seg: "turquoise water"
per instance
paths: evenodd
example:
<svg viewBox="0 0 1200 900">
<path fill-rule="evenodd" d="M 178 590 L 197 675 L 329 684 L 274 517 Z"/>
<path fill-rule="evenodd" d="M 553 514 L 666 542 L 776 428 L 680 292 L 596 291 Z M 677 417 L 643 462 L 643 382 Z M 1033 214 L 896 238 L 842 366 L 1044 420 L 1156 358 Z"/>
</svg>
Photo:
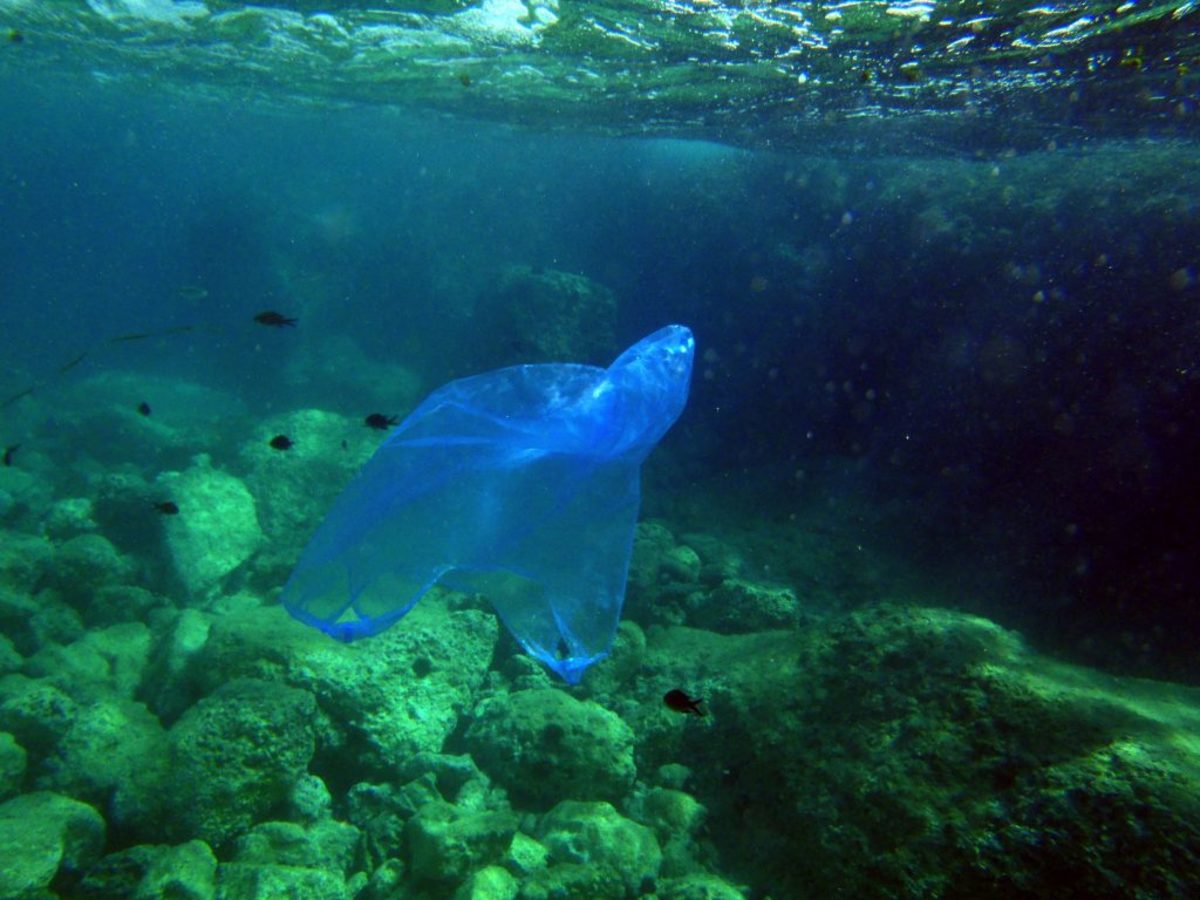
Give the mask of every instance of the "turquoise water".
<svg viewBox="0 0 1200 900">
<path fill-rule="evenodd" d="M 191 0 L 0 1 L 0 876 L 0 897 L 722 898 L 1191 896 L 1200 878 L 1197 621 L 1200 404 L 1200 51 L 1195 4 L 802 4 L 490 2 L 237 4 Z M 292 620 L 278 602 L 282 587 L 339 493 L 421 399 L 449 381 L 514 365 L 607 364 L 638 339 L 673 321 L 695 332 L 695 366 L 687 408 L 646 461 L 621 619 L 611 653 L 569 687 L 522 649 L 497 616 L 495 596 L 438 585 L 390 629 L 347 645 Z M 402 531 L 433 547 L 496 518 L 495 497 L 454 487 L 455 506 Z M 555 506 L 531 481 L 527 505 L 503 510 L 561 559 L 573 551 L 571 531 L 519 520 Z M 520 577 L 508 581 L 502 609 L 525 610 Z M 423 473 L 404 472 L 396 497 L 420 493 Z"/>
</svg>

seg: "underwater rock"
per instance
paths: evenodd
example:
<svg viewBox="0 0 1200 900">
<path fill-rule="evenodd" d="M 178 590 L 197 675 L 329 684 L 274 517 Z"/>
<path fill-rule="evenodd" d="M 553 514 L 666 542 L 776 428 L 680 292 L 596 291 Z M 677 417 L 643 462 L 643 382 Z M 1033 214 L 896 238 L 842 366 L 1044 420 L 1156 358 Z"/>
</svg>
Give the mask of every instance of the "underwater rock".
<svg viewBox="0 0 1200 900">
<path fill-rule="evenodd" d="M 215 897 L 217 861 L 210 847 L 202 841 L 195 840 L 179 845 L 137 845 L 105 856 L 89 868 L 79 887 L 79 895 L 93 897 L 184 898 L 188 900 L 210 900 Z"/>
<path fill-rule="evenodd" d="M 208 638 L 213 614 L 186 607 L 178 612 L 173 611 L 156 618 L 153 627 L 152 654 L 147 673 L 144 694 L 151 708 L 166 721 L 174 721 L 198 696 L 196 687 L 190 678 L 189 669 L 193 659 L 204 647 Z"/>
<path fill-rule="evenodd" d="M 218 896 L 243 900 L 276 900 L 280 898 L 303 898 L 307 900 L 351 900 L 353 894 L 343 879 L 335 873 L 316 869 L 279 865 L 267 865 L 230 862 L 218 866 L 217 879 Z"/>
<path fill-rule="evenodd" d="M 162 803 L 157 824 L 163 834 L 181 840 L 200 838 L 216 848 L 239 835 L 283 800 L 306 770 L 314 752 L 316 705 L 310 692 L 248 678 L 229 682 L 193 706 L 168 731 L 170 762 L 160 792 Z"/>
<path fill-rule="evenodd" d="M 64 601 L 76 608 L 85 607 L 93 591 L 102 586 L 123 583 L 133 574 L 133 567 L 103 535 L 91 533 L 73 537 L 57 547 L 46 571 L 44 584 L 57 590 Z"/>
<path fill-rule="evenodd" d="M 24 673 L 31 676 L 45 678 L 75 696 L 111 693 L 119 697 L 132 698 L 141 684 L 148 662 L 151 640 L 149 629 L 141 623 L 128 622 L 101 629 L 88 631 L 79 639 L 67 645 L 49 643 L 25 662 Z"/>
<path fill-rule="evenodd" d="M 338 767 L 363 773 L 393 773 L 417 752 L 439 751 L 464 710 L 471 707 L 490 664 L 499 631 L 495 616 L 473 609 L 450 611 L 428 599 L 406 619 L 403 626 L 348 647 L 294 621 L 279 607 L 263 608 L 216 619 L 207 643 L 192 667 L 203 687 L 210 688 L 232 677 L 274 678 L 311 691 L 343 742 L 354 748 L 338 755 Z"/>
<path fill-rule="evenodd" d="M 520 876 L 526 877 L 549 866 L 549 850 L 541 843 L 532 837 L 522 832 L 516 832 L 503 860 L 503 865 L 510 871 Z"/>
<path fill-rule="evenodd" d="M 679 877 L 662 879 L 656 885 L 657 900 L 745 900 L 747 892 L 714 875 L 700 872 L 694 872 Z"/>
<path fill-rule="evenodd" d="M 620 717 L 592 701 L 579 701 L 559 689 L 529 689 L 484 701 L 476 711 L 475 717 L 463 740 L 480 767 L 508 790 L 514 801 L 544 809 L 565 797 L 619 801 L 630 789 L 636 773 L 633 757 L 634 734 Z"/>
<path fill-rule="evenodd" d="M 429 803 L 441 801 L 432 775 L 428 774 L 421 779 L 399 788 L 392 784 L 372 784 L 364 782 L 353 785 L 346 795 L 346 818 L 364 834 L 363 849 L 368 868 L 385 866 L 390 859 L 402 867 L 397 858 L 403 851 L 405 825 L 418 809 Z"/>
<path fill-rule="evenodd" d="M 0 677 L 20 670 L 23 664 L 23 658 L 7 635 L 0 632 Z"/>
<path fill-rule="evenodd" d="M 657 787 L 652 789 L 634 805 L 636 811 L 635 818 L 653 829 L 660 843 L 663 853 L 662 874 L 669 876 L 682 875 L 695 871 L 698 867 L 696 859 L 700 855 L 696 837 L 707 815 L 707 809 L 691 795 L 678 790 Z"/>
<path fill-rule="evenodd" d="M 207 691 L 196 684 L 190 669 L 194 657 L 204 648 L 214 614 L 190 608 L 179 610 L 162 610 L 152 617 L 152 648 L 141 694 L 147 704 L 162 720 L 172 722 Z"/>
<path fill-rule="evenodd" d="M 239 456 L 245 471 L 245 480 L 257 500 L 259 520 L 274 549 L 286 548 L 289 569 L 299 552 L 343 486 L 348 483 L 378 444 L 356 419 L 317 409 L 303 409 L 272 417 L 259 424 L 254 435 L 243 444 Z M 272 449 L 268 443 L 271 435 L 289 435 L 294 444 L 286 453 Z"/>
<path fill-rule="evenodd" d="M 312 824 L 332 816 L 332 797 L 328 788 L 321 778 L 313 774 L 307 774 L 300 777 L 293 786 L 288 797 L 287 806 L 289 815 L 297 820 L 307 824 Z"/>
<path fill-rule="evenodd" d="M 675 546 L 674 536 L 663 524 L 652 522 L 639 522 L 636 529 L 632 556 L 629 569 L 628 582 L 630 591 L 647 591 L 652 589 L 659 583 L 659 574 L 663 559 Z"/>
<path fill-rule="evenodd" d="M 647 664 L 666 680 L 692 684 L 711 706 L 703 727 L 658 726 L 650 716 L 634 721 L 645 766 L 683 758 L 694 771 L 692 786 L 709 810 L 708 833 L 726 858 L 739 857 L 742 875 L 783 895 L 905 894 L 920 883 L 923 892 L 983 896 L 1020 892 L 1033 897 L 1057 893 L 1066 871 L 1080 896 L 1178 895 L 1174 887 L 1200 879 L 1200 754 L 1172 737 L 1200 730 L 1200 689 L 1120 678 L 1053 661 L 1030 651 L 1015 634 L 977 617 L 941 609 L 877 606 L 797 629 L 728 636 L 684 628 L 657 629 L 649 635 Z M 720 684 L 710 691 L 697 672 L 721 672 Z M 856 848 L 882 848 L 866 857 Z"/>
<path fill-rule="evenodd" d="M 570 900 L 624 900 L 630 896 L 629 890 L 619 872 L 611 868 L 572 863 L 559 863 L 536 872 L 522 883 L 520 897 L 524 900 L 559 900 L 564 897 Z M 633 896 L 642 896 L 645 892 L 640 890 Z"/>
<path fill-rule="evenodd" d="M 95 531 L 97 527 L 92 515 L 92 501 L 85 497 L 62 499 L 54 502 L 46 514 L 43 523 L 43 533 L 51 540 L 60 542 L 79 535 Z"/>
<path fill-rule="evenodd" d="M 466 808 L 466 800 L 477 799 L 481 789 L 485 791 L 490 781 L 469 755 L 465 754 L 458 755 L 421 751 L 403 763 L 397 772 L 400 779 L 413 780 L 427 774 L 434 775 L 438 795 L 453 803 L 460 809 Z"/>
<path fill-rule="evenodd" d="M 697 592 L 690 595 L 686 604 L 688 624 L 694 627 L 710 629 L 724 633 L 743 633 L 795 627 L 799 616 L 799 601 L 790 587 L 758 584 L 742 579 L 727 579 L 710 592 Z"/>
<path fill-rule="evenodd" d="M 462 880 L 479 867 L 498 861 L 510 844 L 518 824 L 517 816 L 507 811 L 463 811 L 448 803 L 436 801 L 424 805 L 408 823 L 405 829 L 411 873 L 417 880 L 439 882 Z"/>
<path fill-rule="evenodd" d="M 106 807 L 114 796 L 137 790 L 145 770 L 157 760 L 163 760 L 166 750 L 165 734 L 159 722 L 142 704 L 116 697 L 104 696 L 92 701 L 79 703 L 68 728 L 54 747 L 38 757 L 33 773 L 33 783 L 37 788 L 53 790 Z"/>
<path fill-rule="evenodd" d="M 237 840 L 233 854 L 233 862 L 279 865 L 319 869 L 348 875 L 355 861 L 356 851 L 362 836 L 358 829 L 351 824 L 325 819 L 306 826 L 291 822 L 270 821 L 257 824 Z"/>
<path fill-rule="evenodd" d="M 660 577 L 668 581 L 686 584 L 698 581 L 701 569 L 701 560 L 697 553 L 691 548 L 685 545 L 676 545 L 668 550 L 661 558 L 659 567 Z"/>
<path fill-rule="evenodd" d="M 34 592 L 54 552 L 54 545 L 44 538 L 15 531 L 6 531 L 0 544 L 0 584 L 18 592 Z"/>
<path fill-rule="evenodd" d="M 576 362 L 604 365 L 618 349 L 615 339 L 617 304 L 615 295 L 606 287 L 581 275 L 549 269 L 514 264 L 501 271 L 498 286 L 489 290 L 490 297 L 477 303 L 475 314 L 475 333 L 484 337 L 487 343 L 477 349 L 482 368 L 514 363 Z"/>
<path fill-rule="evenodd" d="M 143 622 L 147 619 L 149 612 L 157 607 L 167 607 L 171 604 L 167 598 L 137 585 L 119 584 L 103 586 L 97 589 L 80 612 L 84 622 L 90 627 L 101 627 L 123 623 Z"/>
<path fill-rule="evenodd" d="M 89 805 L 49 792 L 36 792 L 19 796 L 0 805 L 0 897 L 53 896 L 47 892 L 51 882 L 60 877 L 79 875 L 101 855 L 105 839 L 105 823 L 99 813 Z"/>
<path fill-rule="evenodd" d="M 157 486 L 178 504 L 181 511 L 179 515 L 162 518 L 166 543 L 177 579 L 191 597 L 202 598 L 218 586 L 224 577 L 248 560 L 263 542 L 263 534 L 259 526 L 254 498 L 239 479 L 213 467 L 206 456 L 197 456 L 192 467 L 182 472 L 163 473 L 157 480 Z"/>
<path fill-rule="evenodd" d="M 52 482 L 20 467 L 15 465 L 0 467 L 0 524 L 12 528 L 20 528 L 30 532 L 38 530 L 38 519 L 53 500 Z M 4 568 L 2 562 L 4 554 L 0 552 L 0 573 Z M 22 457 L 28 451 L 21 450 Z M 41 462 L 47 462 L 43 456 Z"/>
<path fill-rule="evenodd" d="M 42 679 L 31 679 L 19 673 L 0 678 L 0 730 L 10 732 L 27 752 L 39 759 L 50 753 L 71 727 L 78 710 L 76 702 L 59 688 Z"/>
<path fill-rule="evenodd" d="M 17 742 L 12 734 L 0 731 L 0 802 L 19 792 L 25 776 L 27 764 L 27 753 Z"/>
<path fill-rule="evenodd" d="M 553 863 L 579 864 L 616 873 L 628 892 L 635 896 L 642 892 L 642 884 L 658 875 L 662 861 L 661 850 L 652 830 L 620 815 L 610 804 L 603 802 L 584 802 L 568 800 L 558 804 L 542 818 L 538 830 L 539 840 L 548 848 Z"/>
<path fill-rule="evenodd" d="M 693 835 L 705 820 L 706 808 L 689 794 L 676 790 L 661 788 L 652 788 L 640 802 L 641 811 L 639 817 L 643 823 L 653 828 L 660 840 L 664 841 L 674 835 Z"/>
<path fill-rule="evenodd" d="M 476 871 L 460 886 L 453 896 L 453 900 L 513 900 L 518 896 L 520 885 L 514 876 L 501 866 L 490 865 Z"/>
</svg>

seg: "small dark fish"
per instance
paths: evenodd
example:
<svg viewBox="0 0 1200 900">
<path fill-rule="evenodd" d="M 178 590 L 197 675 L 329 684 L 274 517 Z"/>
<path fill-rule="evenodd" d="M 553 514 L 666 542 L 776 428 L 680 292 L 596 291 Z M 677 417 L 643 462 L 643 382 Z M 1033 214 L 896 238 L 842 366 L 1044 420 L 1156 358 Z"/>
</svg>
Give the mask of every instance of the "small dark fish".
<svg viewBox="0 0 1200 900">
<path fill-rule="evenodd" d="M 18 44 L 22 43 L 25 39 L 23 33 L 15 29 L 10 29 L 8 34 L 9 43 Z"/>
<path fill-rule="evenodd" d="M 364 420 L 366 425 L 372 429 L 385 430 L 400 423 L 397 416 L 390 416 L 380 413 L 370 413 Z"/>
<path fill-rule="evenodd" d="M 12 466 L 14 456 L 21 446 L 21 444 L 8 445 L 3 452 L 3 466 L 8 467 Z"/>
<path fill-rule="evenodd" d="M 699 717 L 705 716 L 705 712 L 699 708 L 703 700 L 699 698 L 692 698 L 683 691 L 678 689 L 673 689 L 665 694 L 663 699 L 666 706 L 674 711 L 684 714 L 694 714 Z"/>
<path fill-rule="evenodd" d="M 272 438 L 269 443 L 272 448 L 281 451 L 289 450 L 295 443 L 288 436 L 280 434 Z"/>
<path fill-rule="evenodd" d="M 341 448 L 344 452 L 348 450 L 348 443 L 346 439 L 342 439 L 341 444 Z"/>
<path fill-rule="evenodd" d="M 460 83 L 463 87 L 470 87 L 472 84 L 472 79 L 469 73 L 459 73 L 458 79 Z"/>
<path fill-rule="evenodd" d="M 295 318 L 289 318 L 275 311 L 268 310 L 259 313 L 254 317 L 254 321 L 265 326 L 280 327 L 294 327 L 298 320 Z"/>
<path fill-rule="evenodd" d="M 137 412 L 141 415 L 147 417 L 151 416 L 152 411 L 150 405 L 145 401 L 141 401 L 137 407 Z"/>
<path fill-rule="evenodd" d="M 179 507 L 174 501 L 169 501 L 154 502 L 153 509 L 162 515 L 168 515 L 173 516 L 179 514 Z"/>
<path fill-rule="evenodd" d="M 109 339 L 108 343 L 115 343 L 137 341 L 147 339 L 153 335 L 148 332 L 140 332 L 136 333 L 130 333 L 114 337 Z"/>
<path fill-rule="evenodd" d="M 77 356 L 59 368 L 59 374 L 64 374 L 77 366 L 87 357 L 88 351 L 85 350 Z"/>
</svg>

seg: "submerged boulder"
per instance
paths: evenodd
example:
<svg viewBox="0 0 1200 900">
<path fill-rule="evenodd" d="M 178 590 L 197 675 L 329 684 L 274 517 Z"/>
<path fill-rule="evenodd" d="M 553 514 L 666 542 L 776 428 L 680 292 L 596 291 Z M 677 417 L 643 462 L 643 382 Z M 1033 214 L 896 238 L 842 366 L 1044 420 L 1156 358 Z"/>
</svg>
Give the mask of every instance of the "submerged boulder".
<svg viewBox="0 0 1200 900">
<path fill-rule="evenodd" d="M 577 700 L 558 688 L 528 689 L 482 703 L 465 737 L 466 745 L 482 769 L 509 790 L 515 800 L 543 810 L 566 798 L 619 801 L 629 790 L 635 777 L 633 733 L 620 717 L 594 702 Z"/>
<path fill-rule="evenodd" d="M 166 544 L 176 577 L 189 595 L 200 599 L 218 586 L 223 578 L 248 560 L 264 541 L 258 522 L 255 499 L 239 479 L 212 466 L 206 456 L 197 456 L 194 466 L 182 472 L 163 473 L 156 482 L 161 490 L 177 504 L 181 513 L 164 518 Z"/>
</svg>

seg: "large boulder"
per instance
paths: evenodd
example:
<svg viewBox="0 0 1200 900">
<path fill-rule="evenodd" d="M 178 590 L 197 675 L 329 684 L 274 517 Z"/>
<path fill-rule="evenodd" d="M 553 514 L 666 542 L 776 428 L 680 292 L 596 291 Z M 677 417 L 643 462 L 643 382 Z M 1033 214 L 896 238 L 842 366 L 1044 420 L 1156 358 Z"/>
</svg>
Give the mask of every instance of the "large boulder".
<svg viewBox="0 0 1200 900">
<path fill-rule="evenodd" d="M 324 735 L 323 764 L 332 766 L 339 779 L 345 771 L 392 775 L 420 751 L 439 751 L 465 709 L 472 707 L 489 666 L 498 636 L 498 623 L 493 615 L 474 609 L 450 611 L 427 598 L 399 624 L 369 640 L 346 645 L 293 620 L 279 607 L 257 609 L 215 620 L 207 643 L 192 667 L 204 691 L 233 676 L 272 679 L 312 692 L 333 731 Z"/>
<path fill-rule="evenodd" d="M 263 535 L 258 522 L 255 499 L 239 479 L 212 466 L 206 456 L 198 456 L 192 467 L 182 472 L 168 472 L 159 476 L 157 484 L 164 497 L 173 501 L 179 508 L 178 515 L 164 516 L 165 538 L 175 576 L 190 597 L 205 598 L 227 575 L 247 561 L 263 542 Z"/>
<path fill-rule="evenodd" d="M 169 747 L 165 767 L 146 778 L 140 800 L 142 809 L 124 812 L 142 828 L 156 827 L 161 835 L 178 842 L 198 838 L 217 848 L 239 836 L 287 798 L 293 786 L 304 775 L 314 752 L 316 705 L 310 693 L 279 684 L 241 678 L 228 683 L 190 708 L 168 732 Z"/>
<path fill-rule="evenodd" d="M 54 793 L 37 792 L 19 796 L 0 805 L 0 897 L 53 896 L 46 892 L 54 879 L 77 877 L 101 855 L 105 839 L 105 823 L 99 813 L 91 806 Z"/>
<path fill-rule="evenodd" d="M 514 800 L 543 810 L 563 799 L 619 801 L 629 791 L 635 776 L 633 732 L 617 715 L 592 701 L 580 701 L 558 688 L 534 688 L 483 702 L 465 736 L 466 745 L 481 768 L 507 789 Z"/>
</svg>

